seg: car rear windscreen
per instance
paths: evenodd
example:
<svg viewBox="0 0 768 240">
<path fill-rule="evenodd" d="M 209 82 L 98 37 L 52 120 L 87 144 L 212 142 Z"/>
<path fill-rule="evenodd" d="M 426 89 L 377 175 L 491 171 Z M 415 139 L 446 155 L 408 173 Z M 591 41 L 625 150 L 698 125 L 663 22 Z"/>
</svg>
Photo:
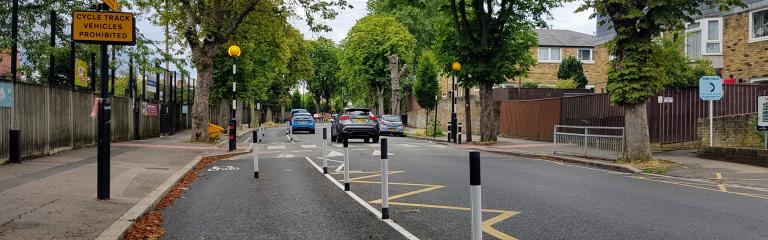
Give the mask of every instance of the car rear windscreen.
<svg viewBox="0 0 768 240">
<path fill-rule="evenodd" d="M 369 115 L 369 111 L 363 110 L 350 110 L 345 113 L 348 115 Z"/>
<path fill-rule="evenodd" d="M 384 116 L 383 119 L 385 121 L 396 122 L 400 122 L 401 120 L 402 119 L 398 116 Z"/>
</svg>

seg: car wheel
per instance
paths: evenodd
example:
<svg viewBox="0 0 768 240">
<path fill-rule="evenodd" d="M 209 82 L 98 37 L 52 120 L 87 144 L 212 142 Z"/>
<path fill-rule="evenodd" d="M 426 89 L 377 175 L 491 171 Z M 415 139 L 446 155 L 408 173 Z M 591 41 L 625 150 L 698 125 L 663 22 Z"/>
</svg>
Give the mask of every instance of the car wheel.
<svg viewBox="0 0 768 240">
<path fill-rule="evenodd" d="M 331 135 L 331 142 L 336 142 L 337 138 L 337 136 L 333 135 Z"/>
<path fill-rule="evenodd" d="M 369 143 L 370 142 L 370 138 L 364 138 L 364 143 Z"/>
<path fill-rule="evenodd" d="M 379 143 L 379 136 L 375 136 L 371 139 L 373 139 L 373 143 Z"/>
<path fill-rule="evenodd" d="M 310 134 L 315 134 L 315 130 L 313 129 L 314 130 L 310 130 Z"/>
</svg>

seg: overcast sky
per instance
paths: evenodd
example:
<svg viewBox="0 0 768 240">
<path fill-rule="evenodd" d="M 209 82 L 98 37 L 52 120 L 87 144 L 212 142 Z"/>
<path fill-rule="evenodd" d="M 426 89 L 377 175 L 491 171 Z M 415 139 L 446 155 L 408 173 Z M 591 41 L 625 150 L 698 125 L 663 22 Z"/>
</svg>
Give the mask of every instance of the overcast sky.
<svg viewBox="0 0 768 240">
<path fill-rule="evenodd" d="M 328 38 L 338 42 L 345 38 L 347 33 L 356 22 L 359 19 L 363 17 L 368 13 L 366 7 L 366 0 L 351 0 L 350 3 L 355 7 L 352 9 L 347 9 L 341 12 L 335 20 L 326 22 L 334 31 L 323 33 L 315 33 L 311 32 L 303 20 L 298 18 L 294 18 L 288 19 L 290 23 L 297 28 L 308 38 L 315 39 L 321 36 Z M 549 20 L 550 27 L 554 29 L 564 29 L 595 35 L 595 19 L 589 19 L 590 12 L 574 13 L 575 9 L 581 4 L 581 0 L 576 2 L 566 3 L 563 7 L 557 8 L 552 10 L 553 19 Z M 139 18 L 138 27 L 140 32 L 150 39 L 157 42 L 159 47 L 164 49 L 163 40 L 163 28 L 159 26 L 154 26 L 145 19 Z M 195 69 L 190 67 L 188 70 L 191 72 L 194 78 L 196 74 Z"/>
</svg>

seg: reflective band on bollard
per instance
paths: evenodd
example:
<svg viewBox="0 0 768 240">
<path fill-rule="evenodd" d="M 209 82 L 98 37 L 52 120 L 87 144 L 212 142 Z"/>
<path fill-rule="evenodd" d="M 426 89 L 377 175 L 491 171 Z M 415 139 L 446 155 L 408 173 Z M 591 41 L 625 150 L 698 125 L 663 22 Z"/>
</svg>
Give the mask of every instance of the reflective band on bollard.
<svg viewBox="0 0 768 240">
<path fill-rule="evenodd" d="M 381 141 L 381 179 L 382 185 L 381 183 L 382 206 L 382 219 L 389 219 L 389 214 L 388 191 L 388 151 L 387 147 L 388 143 L 387 138 L 383 138 Z"/>
<path fill-rule="evenodd" d="M 344 152 L 344 190 L 346 191 L 350 191 L 349 174 L 349 170 L 350 154 L 348 146 L 348 139 L 345 135 L 343 142 Z"/>
<path fill-rule="evenodd" d="M 327 153 L 328 155 L 327 146 L 327 128 L 323 128 L 322 130 L 323 140 L 323 174 L 328 174 L 327 165 Z"/>
<path fill-rule="evenodd" d="M 258 138 L 258 130 L 254 130 L 253 133 L 253 137 L 254 135 L 252 150 L 253 148 L 253 158 L 254 174 L 254 178 L 259 178 L 259 144 L 256 138 Z"/>
<path fill-rule="evenodd" d="M 475 151 L 469 153 L 470 186 L 471 196 L 471 240 L 482 240 L 482 217 L 481 194 L 481 182 L 480 159 L 480 153 Z"/>
</svg>

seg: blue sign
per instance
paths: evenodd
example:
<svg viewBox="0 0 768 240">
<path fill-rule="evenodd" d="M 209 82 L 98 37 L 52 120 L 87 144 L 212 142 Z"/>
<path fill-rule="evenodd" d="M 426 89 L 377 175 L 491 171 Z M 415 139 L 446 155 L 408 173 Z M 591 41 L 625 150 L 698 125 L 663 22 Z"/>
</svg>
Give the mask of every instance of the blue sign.
<svg viewBox="0 0 768 240">
<path fill-rule="evenodd" d="M 702 76 L 699 81 L 699 95 L 701 100 L 718 100 L 722 99 L 723 95 L 723 83 L 722 79 L 718 76 Z"/>
<path fill-rule="evenodd" d="M 7 83 L 0 83 L 0 107 L 8 108 L 12 108 L 13 106 L 13 102 L 14 98 L 13 93 L 13 84 Z"/>
<path fill-rule="evenodd" d="M 156 92 L 156 81 L 152 80 L 147 80 L 147 92 Z"/>
</svg>

